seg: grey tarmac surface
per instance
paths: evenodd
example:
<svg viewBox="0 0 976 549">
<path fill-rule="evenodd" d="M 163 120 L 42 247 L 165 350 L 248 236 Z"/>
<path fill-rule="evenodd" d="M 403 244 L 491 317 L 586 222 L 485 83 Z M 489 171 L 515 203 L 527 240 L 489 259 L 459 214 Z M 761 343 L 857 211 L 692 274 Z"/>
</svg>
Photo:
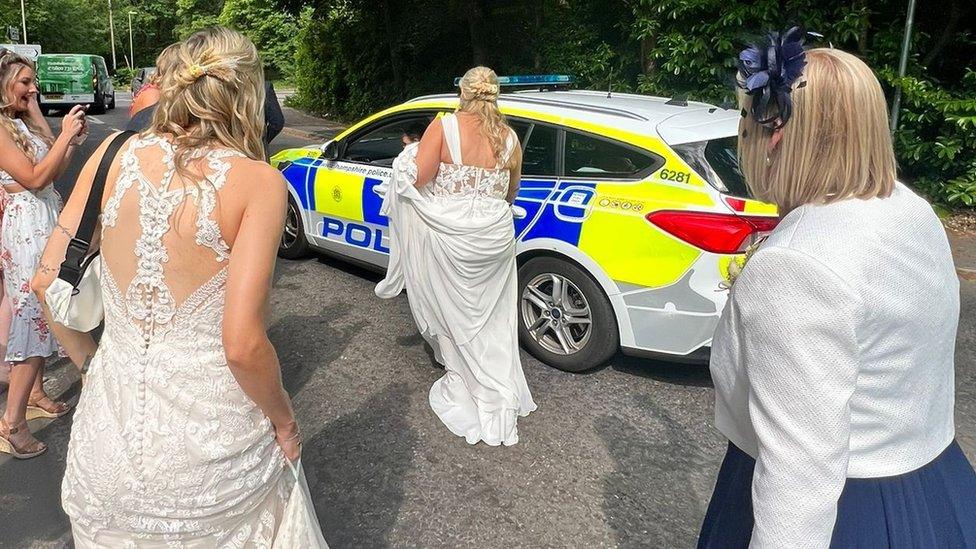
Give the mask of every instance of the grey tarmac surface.
<svg viewBox="0 0 976 549">
<path fill-rule="evenodd" d="M 331 547 L 693 547 L 726 443 L 712 427 L 713 392 L 707 368 L 616 356 L 607 367 L 585 374 L 566 374 L 544 365 L 523 352 L 524 371 L 540 409 L 519 421 L 520 443 L 513 447 L 470 446 L 441 426 L 427 405 L 427 389 L 443 372 L 417 334 L 405 297 L 387 301 L 376 298 L 371 290 L 380 276 L 323 256 L 299 261 L 278 261 L 269 332 L 283 365 L 283 376 L 307 440 L 303 458 L 319 518 Z M 58 497 L 71 418 L 56 421 L 31 425 L 51 448 L 45 456 L 22 463 L 0 456 L 0 547 L 70 547 L 67 519 L 60 509 Z M 970 460 L 976 458 L 976 282 L 962 282 L 962 314 L 957 350 L 957 434 Z M 71 366 L 61 362 L 50 371 L 48 386 L 76 398 L 79 389 Z M 103 117 L 105 133 L 126 115 L 120 110 Z M 308 143 L 298 139 L 278 137 L 274 149 Z"/>
</svg>

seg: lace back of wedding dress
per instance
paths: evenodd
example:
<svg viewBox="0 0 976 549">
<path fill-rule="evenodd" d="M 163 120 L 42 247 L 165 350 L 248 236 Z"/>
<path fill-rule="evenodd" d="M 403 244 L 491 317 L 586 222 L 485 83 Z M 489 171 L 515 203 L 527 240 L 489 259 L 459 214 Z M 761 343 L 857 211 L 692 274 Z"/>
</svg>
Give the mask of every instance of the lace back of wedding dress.
<svg viewBox="0 0 976 549">
<path fill-rule="evenodd" d="M 230 167 L 229 157 L 241 156 L 239 152 L 217 149 L 199 155 L 192 160 L 192 168 L 202 176 L 196 181 L 184 181 L 175 170 L 173 145 L 163 138 L 151 136 L 134 138 L 123 152 L 119 175 L 102 214 L 103 237 L 101 251 L 110 293 L 123 308 L 127 318 L 140 332 L 145 345 L 162 335 L 180 314 L 190 314 L 223 286 L 230 250 L 222 236 L 216 219 L 217 195 L 224 184 Z"/>
<path fill-rule="evenodd" d="M 442 119 L 444 135 L 451 157 L 451 163 L 441 163 L 435 179 L 424 187 L 430 195 L 451 198 L 479 198 L 506 199 L 510 181 L 510 171 L 504 167 L 513 152 L 517 142 L 512 132 L 506 142 L 507 150 L 493 169 L 470 165 L 464 165 L 461 153 L 461 138 L 459 124 L 455 114 L 447 114 Z"/>
<path fill-rule="evenodd" d="M 173 146 L 166 140 L 152 135 L 134 137 L 121 153 L 119 176 L 106 187 L 107 199 L 102 215 L 101 261 L 105 327 L 75 415 L 62 490 L 63 505 L 71 520 L 77 547 L 100 547 L 145 546 L 270 547 L 290 487 L 283 472 L 284 457 L 274 440 L 271 424 L 257 405 L 245 394 L 228 366 L 222 339 L 225 285 L 230 248 L 220 233 L 218 197 L 238 152 L 219 149 L 205 151 L 190 161 L 190 167 L 204 177 L 186 182 L 175 172 Z"/>
</svg>

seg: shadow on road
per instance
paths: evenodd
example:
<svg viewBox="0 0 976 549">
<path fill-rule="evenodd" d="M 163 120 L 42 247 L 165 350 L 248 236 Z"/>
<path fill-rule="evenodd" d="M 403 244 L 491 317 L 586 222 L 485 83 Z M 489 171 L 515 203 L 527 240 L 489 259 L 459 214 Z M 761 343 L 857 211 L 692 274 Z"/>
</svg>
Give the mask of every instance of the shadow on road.
<svg viewBox="0 0 976 549">
<path fill-rule="evenodd" d="M 411 469 L 418 438 L 406 417 L 410 391 L 406 384 L 394 383 L 377 393 L 355 410 L 331 422 L 304 444 L 303 460 L 317 514 L 329 545 L 334 548 L 353 547 L 384 547 L 390 545 L 389 538 L 396 525 L 398 512 L 405 498 L 404 479 Z"/>
<path fill-rule="evenodd" d="M 338 321 L 348 316 L 352 309 L 352 305 L 342 302 L 336 302 L 322 308 L 318 315 L 291 315 L 283 317 L 272 325 L 268 332 L 269 338 L 278 351 L 284 387 L 292 396 L 304 387 L 316 370 L 326 367 L 338 359 L 356 334 L 367 325 L 363 321 L 346 325 Z M 327 346 L 321 343 L 328 342 Z"/>
<path fill-rule="evenodd" d="M 671 413 L 649 397 L 639 397 L 638 404 L 650 424 L 637 426 L 610 414 L 595 421 L 596 431 L 603 440 L 614 463 L 614 471 L 604 478 L 604 514 L 619 547 L 624 548 L 649 547 L 692 547 L 697 539 L 699 521 L 704 514 L 703 497 L 690 472 L 701 471 L 706 477 L 712 474 L 712 457 L 705 454 L 700 445 Z M 689 522 L 688 516 L 696 518 Z"/>
<path fill-rule="evenodd" d="M 713 387 L 712 382 L 707 364 L 690 364 L 618 355 L 614 360 L 611 367 L 615 370 L 624 373 L 652 379 L 666 384 L 695 387 Z"/>
</svg>

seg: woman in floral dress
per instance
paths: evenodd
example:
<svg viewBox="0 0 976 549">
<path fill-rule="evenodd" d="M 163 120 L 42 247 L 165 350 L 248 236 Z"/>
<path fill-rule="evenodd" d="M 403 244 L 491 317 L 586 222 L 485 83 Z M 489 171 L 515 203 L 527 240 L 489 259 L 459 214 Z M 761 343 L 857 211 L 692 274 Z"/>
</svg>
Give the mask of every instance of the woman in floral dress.
<svg viewBox="0 0 976 549">
<path fill-rule="evenodd" d="M 5 360 L 11 363 L 8 397 L 5 411 L 0 421 L 0 451 L 24 459 L 40 455 L 47 447 L 31 435 L 27 426 L 28 417 L 57 417 L 69 412 L 66 404 L 52 401 L 43 391 L 42 372 L 45 359 L 57 352 L 58 346 L 45 321 L 39 300 L 31 291 L 29 283 L 48 238 L 56 226 L 61 200 L 51 184 L 64 170 L 75 147 L 81 143 L 87 131 L 82 107 L 74 107 L 64 119 L 60 135 L 55 140 L 37 106 L 34 68 L 29 60 L 8 50 L 0 50 L 0 181 L 4 205 L 3 218 L 0 224 L 0 265 L 3 271 L 3 289 L 12 311 L 9 328 Z"/>
</svg>

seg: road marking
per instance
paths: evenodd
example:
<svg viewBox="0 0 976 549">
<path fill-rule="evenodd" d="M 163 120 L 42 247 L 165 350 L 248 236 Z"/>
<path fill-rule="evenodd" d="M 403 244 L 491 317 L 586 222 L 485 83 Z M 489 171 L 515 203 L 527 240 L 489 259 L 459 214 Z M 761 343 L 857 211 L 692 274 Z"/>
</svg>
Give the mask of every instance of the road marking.
<svg viewBox="0 0 976 549">
<path fill-rule="evenodd" d="M 93 116 L 89 116 L 88 115 L 87 120 L 97 125 L 102 125 L 105 123 L 104 122 Z"/>
</svg>

